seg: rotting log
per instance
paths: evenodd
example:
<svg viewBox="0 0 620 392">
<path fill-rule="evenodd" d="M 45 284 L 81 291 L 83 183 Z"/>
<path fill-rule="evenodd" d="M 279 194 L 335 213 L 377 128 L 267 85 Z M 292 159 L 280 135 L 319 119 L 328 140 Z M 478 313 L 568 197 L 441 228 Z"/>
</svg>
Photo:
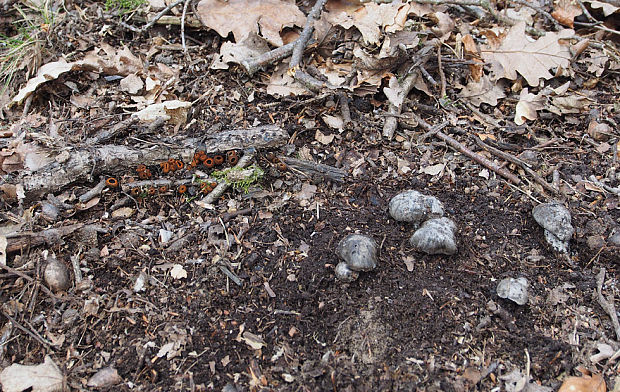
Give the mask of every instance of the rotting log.
<svg viewBox="0 0 620 392">
<path fill-rule="evenodd" d="M 346 174 L 344 170 L 328 165 L 314 162 L 301 160 L 293 158 L 284 157 L 280 158 L 287 166 L 302 172 L 312 178 L 320 177 L 323 178 L 327 178 L 337 182 L 343 182 Z"/>
<path fill-rule="evenodd" d="M 190 161 L 196 149 L 203 149 L 209 153 L 232 150 L 244 150 L 251 147 L 258 149 L 265 148 L 275 148 L 284 145 L 288 139 L 288 132 L 275 125 L 267 125 L 248 129 L 238 129 L 220 132 L 201 139 L 196 138 L 182 139 L 173 144 L 157 145 L 147 148 L 140 148 L 117 145 L 104 145 L 73 149 L 70 153 L 70 158 L 63 162 L 54 162 L 33 173 L 27 173 L 17 177 L 10 183 L 17 184 L 22 184 L 26 195 L 26 199 L 31 200 L 50 192 L 57 192 L 69 185 L 78 181 L 91 182 L 95 176 L 105 173 L 111 175 L 125 172 L 130 172 L 139 164 L 156 165 L 163 160 L 172 157 Z"/>
</svg>

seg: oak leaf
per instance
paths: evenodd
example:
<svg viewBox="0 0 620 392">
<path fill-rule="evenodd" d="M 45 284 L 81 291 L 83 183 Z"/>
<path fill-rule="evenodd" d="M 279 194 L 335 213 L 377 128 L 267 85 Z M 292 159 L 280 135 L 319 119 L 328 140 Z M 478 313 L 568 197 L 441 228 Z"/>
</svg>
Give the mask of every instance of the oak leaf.
<svg viewBox="0 0 620 392">
<path fill-rule="evenodd" d="M 548 79 L 553 77 L 549 70 L 555 68 L 569 68 L 571 57 L 568 45 L 564 45 L 561 40 L 573 36 L 575 31 L 568 29 L 564 29 L 557 33 L 551 32 L 533 42 L 525 33 L 525 23 L 521 22 L 512 27 L 499 46 L 493 45 L 488 45 L 482 48 L 482 56 L 486 62 L 490 63 L 493 79 L 507 78 L 514 81 L 517 77 L 517 72 L 522 75 L 530 86 L 539 86 L 539 78 Z"/>
<path fill-rule="evenodd" d="M 284 27 L 301 26 L 305 24 L 306 18 L 294 2 L 278 0 L 231 0 L 227 1 L 213 0 L 201 0 L 197 6 L 197 15 L 207 27 L 211 28 L 224 38 L 232 31 L 236 42 L 241 42 L 252 32 L 258 33 L 271 44 L 278 47 L 284 45 L 280 32 Z"/>
</svg>

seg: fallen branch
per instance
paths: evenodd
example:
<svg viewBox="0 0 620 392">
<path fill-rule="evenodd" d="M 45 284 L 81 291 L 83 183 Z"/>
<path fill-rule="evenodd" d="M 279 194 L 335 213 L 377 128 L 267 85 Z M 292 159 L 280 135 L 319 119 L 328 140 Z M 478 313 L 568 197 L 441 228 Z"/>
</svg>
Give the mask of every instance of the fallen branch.
<svg viewBox="0 0 620 392">
<path fill-rule="evenodd" d="M 405 78 L 400 84 L 400 90 L 397 95 L 396 100 L 401 103 L 397 105 L 390 103 L 388 110 L 389 115 L 385 121 L 382 134 L 386 139 L 392 140 L 398 124 L 398 117 L 402 110 L 402 106 L 406 98 L 418 79 L 420 70 L 418 70 L 430 57 L 431 51 L 433 47 L 432 45 L 427 45 L 421 49 L 417 54 L 418 59 L 408 70 Z"/>
<path fill-rule="evenodd" d="M 200 203 L 208 204 L 212 204 L 220 197 L 221 197 L 232 184 L 225 181 L 221 181 L 211 192 L 200 201 Z M 256 149 L 251 148 L 244 151 L 243 155 L 234 168 L 244 168 L 250 165 L 253 160 L 256 153 Z"/>
<path fill-rule="evenodd" d="M 181 139 L 169 145 L 158 145 L 151 148 L 140 148 L 117 145 L 110 145 L 94 146 L 86 148 L 77 148 L 71 151 L 70 158 L 65 163 L 54 162 L 36 172 L 19 176 L 14 179 L 14 184 L 22 184 L 29 200 L 45 193 L 56 192 L 77 181 L 91 182 L 94 176 L 104 173 L 112 174 L 126 172 L 132 172 L 137 164 L 154 165 L 171 157 L 180 158 L 186 161 L 190 161 L 197 147 L 202 144 L 208 153 L 232 150 L 243 150 L 251 147 L 258 148 L 274 148 L 285 144 L 288 139 L 288 133 L 274 124 L 254 128 L 225 131 L 208 136 L 204 141 L 195 138 Z"/>
<path fill-rule="evenodd" d="M 485 143 L 478 137 L 474 137 L 475 141 L 480 147 L 505 160 L 520 166 L 524 171 L 534 178 L 534 180 L 538 183 L 545 189 L 550 192 L 554 194 L 558 194 L 559 190 L 550 184 L 540 176 L 540 175 L 530 168 L 528 164 L 520 159 L 510 154 L 500 150 Z"/>
<path fill-rule="evenodd" d="M 264 66 L 268 65 L 285 58 L 291 55 L 290 68 L 292 69 L 298 67 L 301 62 L 303 52 L 311 37 L 314 27 L 314 22 L 318 17 L 327 0 L 317 0 L 317 1 L 307 16 L 307 20 L 303 30 L 298 39 L 290 43 L 277 48 L 263 54 L 258 57 L 241 61 L 241 64 L 249 75 L 252 75 Z M 316 86 L 315 80 L 305 80 L 312 86 Z M 319 84 L 316 88 L 322 88 Z"/>
<path fill-rule="evenodd" d="M 141 33 L 147 30 L 151 27 L 170 10 L 180 4 L 186 0 L 177 0 L 177 1 L 167 6 L 150 21 L 145 25 L 143 27 L 139 28 L 134 27 L 123 22 L 120 23 L 121 26 L 130 30 L 137 33 Z"/>
<path fill-rule="evenodd" d="M 442 140 L 458 151 L 459 151 L 473 160 L 492 171 L 507 179 L 511 182 L 517 185 L 521 183 L 520 179 L 510 172 L 469 149 L 456 140 L 441 131 L 433 129 L 433 127 L 420 117 L 413 113 L 411 115 L 422 127 L 433 135 Z"/>
<path fill-rule="evenodd" d="M 62 237 L 68 236 L 85 225 L 81 223 L 79 223 L 56 228 L 52 228 L 37 232 L 29 232 L 13 233 L 6 236 L 7 242 L 6 253 L 8 254 L 20 251 L 24 251 L 30 247 L 38 246 L 43 244 L 47 244 L 51 246 L 55 245 L 62 244 Z"/>
<path fill-rule="evenodd" d="M 605 279 L 606 269 L 602 268 L 598 274 L 596 278 L 597 284 L 597 296 L 598 302 L 603 309 L 609 316 L 611 320 L 616 336 L 616 340 L 620 342 L 620 324 L 614 304 L 613 296 L 611 296 L 609 300 L 605 298 L 602 292 L 602 287 Z"/>
<path fill-rule="evenodd" d="M 344 170 L 327 165 L 308 161 L 285 157 L 280 158 L 287 166 L 302 172 L 310 177 L 324 177 L 337 182 L 343 182 L 346 174 Z"/>
</svg>

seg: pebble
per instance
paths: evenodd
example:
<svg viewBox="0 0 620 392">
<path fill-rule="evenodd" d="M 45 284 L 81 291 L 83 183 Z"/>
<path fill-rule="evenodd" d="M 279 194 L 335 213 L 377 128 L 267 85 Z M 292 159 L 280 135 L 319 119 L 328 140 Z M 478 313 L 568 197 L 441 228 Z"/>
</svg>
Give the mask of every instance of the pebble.
<svg viewBox="0 0 620 392">
<path fill-rule="evenodd" d="M 54 292 L 66 291 L 71 285 L 71 280 L 69 271 L 67 267 L 64 263 L 60 261 L 55 258 L 51 258 L 45 268 L 44 273 L 44 279 L 50 289 Z"/>
<path fill-rule="evenodd" d="M 537 223 L 544 228 L 545 240 L 557 251 L 566 253 L 568 250 L 569 241 L 575 231 L 571 223 L 571 216 L 569 210 L 557 201 L 553 201 L 548 203 L 544 203 L 534 207 L 532 213 Z"/>
<path fill-rule="evenodd" d="M 443 204 L 438 199 L 433 196 L 427 196 L 415 190 L 408 190 L 398 194 L 392 198 L 389 204 L 389 213 L 395 220 L 400 221 L 410 222 L 417 225 L 430 218 L 442 217 L 444 213 Z"/>
<path fill-rule="evenodd" d="M 611 246 L 620 246 L 620 228 L 615 228 L 610 236 L 608 240 Z"/>
<path fill-rule="evenodd" d="M 604 246 L 605 246 L 605 240 L 603 236 L 601 235 L 594 235 L 587 237 L 586 243 L 591 250 L 598 250 Z"/>
<path fill-rule="evenodd" d="M 119 375 L 117 370 L 111 367 L 107 367 L 101 369 L 90 378 L 87 383 L 87 386 L 94 388 L 101 388 L 110 387 L 117 384 L 121 383 L 122 379 Z"/>
<path fill-rule="evenodd" d="M 346 263 L 349 269 L 353 271 L 369 271 L 377 267 L 377 244 L 374 239 L 368 236 L 359 234 L 351 234 L 341 240 L 337 247 L 337 253 Z"/>
<path fill-rule="evenodd" d="M 443 217 L 441 218 L 435 218 L 425 221 L 422 225 L 410 238 L 410 244 L 419 251 L 429 254 L 439 254 L 452 255 L 456 253 L 457 249 L 455 237 L 456 224 L 449 218 Z"/>
<path fill-rule="evenodd" d="M 522 277 L 516 279 L 509 277 L 501 280 L 497 286 L 496 292 L 499 297 L 511 300 L 519 305 L 523 305 L 527 303 L 529 298 L 529 283 L 526 278 Z"/>
</svg>

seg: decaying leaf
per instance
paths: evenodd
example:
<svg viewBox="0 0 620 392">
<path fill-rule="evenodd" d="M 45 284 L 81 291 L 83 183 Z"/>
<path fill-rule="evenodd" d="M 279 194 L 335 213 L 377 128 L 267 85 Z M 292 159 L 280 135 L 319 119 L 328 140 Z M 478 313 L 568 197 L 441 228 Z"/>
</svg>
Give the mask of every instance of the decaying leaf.
<svg viewBox="0 0 620 392">
<path fill-rule="evenodd" d="M 545 108 L 546 98 L 543 94 L 536 95 L 529 93 L 527 88 L 524 88 L 520 94 L 519 101 L 516 106 L 514 122 L 518 125 L 522 125 L 528 120 L 535 120 L 537 117 L 537 111 Z"/>
<path fill-rule="evenodd" d="M 185 124 L 187 117 L 187 113 L 192 104 L 191 103 L 178 100 L 173 100 L 160 103 L 153 104 L 138 112 L 133 114 L 143 122 L 150 122 L 155 121 L 159 118 L 162 118 L 167 121 L 170 121 L 175 124 Z"/>
<path fill-rule="evenodd" d="M 258 350 L 265 346 L 266 344 L 263 339 L 259 336 L 252 333 L 246 331 L 245 333 L 244 331 L 241 339 L 253 349 Z"/>
<path fill-rule="evenodd" d="M 77 68 L 77 64 L 73 62 L 69 63 L 62 57 L 60 60 L 46 64 L 39 68 L 37 76 L 29 80 L 26 84 L 26 86 L 19 90 L 18 94 L 10 102 L 9 106 L 12 106 L 16 104 L 20 104 L 38 88 L 42 84 L 50 80 L 56 79 L 63 74 Z"/>
<path fill-rule="evenodd" d="M 560 41 L 574 35 L 574 30 L 564 29 L 557 33 L 551 32 L 535 41 L 525 34 L 525 23 L 521 22 L 511 28 L 504 39 L 489 39 L 489 44 L 481 48 L 482 57 L 491 64 L 492 79 L 497 80 L 501 78 L 516 79 L 518 73 L 523 76 L 530 86 L 538 86 L 540 78 L 549 79 L 553 77 L 549 70 L 557 68 L 568 68 L 572 56 L 567 45 Z M 487 37 L 495 33 L 486 31 Z M 500 41 L 499 45 L 493 44 Z"/>
<path fill-rule="evenodd" d="M 174 265 L 170 271 L 171 277 L 178 280 L 179 279 L 187 278 L 188 275 L 186 270 L 184 269 L 182 265 L 178 264 L 174 264 Z"/>
<path fill-rule="evenodd" d="M 62 373 L 50 356 L 45 356 L 43 364 L 35 365 L 28 365 L 14 364 L 4 369 L 0 374 L 0 384 L 4 392 L 21 392 L 28 389 L 34 392 L 51 392 L 62 391 L 64 386 L 64 377 Z"/>
<path fill-rule="evenodd" d="M 228 69 L 228 63 L 235 63 L 239 64 L 252 58 L 257 57 L 264 53 L 269 51 L 269 47 L 267 41 L 252 31 L 241 43 L 224 42 L 222 43 L 219 56 L 211 66 L 212 69 Z"/>
<path fill-rule="evenodd" d="M 253 32 L 258 33 L 274 46 L 282 46 L 283 42 L 280 32 L 284 27 L 303 26 L 306 20 L 304 15 L 293 2 L 277 0 L 231 0 L 227 1 L 211 0 L 201 0 L 196 7 L 198 16 L 206 26 L 213 29 L 224 38 L 232 31 L 236 42 L 241 42 Z"/>
<path fill-rule="evenodd" d="M 597 374 L 590 374 L 586 370 L 581 377 L 568 377 L 563 383 L 558 392 L 605 392 L 607 391 L 605 382 L 601 375 Z"/>
<path fill-rule="evenodd" d="M 378 4 L 374 2 L 370 2 L 361 6 L 352 2 L 334 2 L 327 3 L 326 9 L 330 12 L 326 12 L 324 17 L 330 23 L 334 25 L 339 25 L 346 29 L 356 27 L 360 32 L 365 43 L 372 44 L 379 44 L 381 37 L 381 30 L 390 33 L 402 30 L 409 14 L 414 14 L 420 16 L 426 15 L 434 11 L 431 6 L 412 3 L 393 2 L 385 4 Z"/>
<path fill-rule="evenodd" d="M 580 6 L 576 1 L 570 0 L 556 0 L 554 3 L 554 9 L 551 15 L 560 23 L 573 29 L 573 23 L 575 17 L 581 15 L 583 11 Z"/>
<path fill-rule="evenodd" d="M 472 80 L 461 90 L 460 97 L 465 98 L 475 106 L 479 106 L 483 103 L 495 106 L 498 104 L 498 99 L 506 97 L 504 89 L 502 86 L 501 82 L 491 82 L 487 75 L 483 75 L 479 82 Z"/>
</svg>

